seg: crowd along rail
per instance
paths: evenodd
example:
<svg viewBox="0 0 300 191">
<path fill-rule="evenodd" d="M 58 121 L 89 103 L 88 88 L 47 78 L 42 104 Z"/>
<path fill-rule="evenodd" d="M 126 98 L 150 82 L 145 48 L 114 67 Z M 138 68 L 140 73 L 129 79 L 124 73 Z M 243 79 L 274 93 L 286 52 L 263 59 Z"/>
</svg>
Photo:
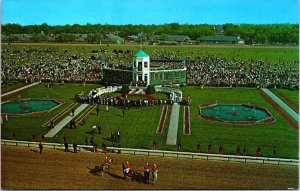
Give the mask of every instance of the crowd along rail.
<svg viewBox="0 0 300 191">
<path fill-rule="evenodd" d="M 190 152 L 182 152 L 172 151 L 158 150 L 138 149 L 128 148 L 110 147 L 106 147 L 106 152 L 137 155 L 158 156 L 165 157 L 186 158 L 195 159 L 214 160 L 232 162 L 256 163 L 266 164 L 287 165 L 299 165 L 299 159 L 272 158 L 264 157 L 244 156 L 217 154 L 198 153 Z M 20 141 L 8 140 L 1 140 L 1 145 L 16 146 L 34 147 L 39 148 L 39 142 Z M 64 144 L 60 143 L 42 143 L 45 148 L 60 149 L 64 149 Z M 90 145 L 77 145 L 77 151 L 89 151 L 94 152 L 94 147 Z M 68 144 L 69 148 L 72 148 L 72 144 Z"/>
</svg>

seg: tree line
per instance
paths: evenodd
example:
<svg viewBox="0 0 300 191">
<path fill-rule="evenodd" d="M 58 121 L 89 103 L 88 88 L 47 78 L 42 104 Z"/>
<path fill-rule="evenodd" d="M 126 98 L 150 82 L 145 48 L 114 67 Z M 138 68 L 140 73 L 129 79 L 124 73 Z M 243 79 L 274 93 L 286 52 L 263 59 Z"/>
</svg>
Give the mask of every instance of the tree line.
<svg viewBox="0 0 300 191">
<path fill-rule="evenodd" d="M 5 24 L 1 26 L 3 39 L 1 40 L 8 41 L 16 41 L 29 35 L 29 41 L 46 41 L 69 42 L 76 41 L 77 38 L 82 36 L 83 42 L 92 43 L 97 43 L 105 37 L 105 34 L 112 33 L 122 37 L 133 35 L 137 36 L 145 42 L 151 36 L 156 35 L 160 35 L 162 39 L 167 35 L 188 35 L 193 41 L 203 36 L 215 35 L 221 33 L 230 36 L 238 36 L 244 39 L 246 44 L 252 44 L 256 43 L 263 44 L 298 44 L 298 39 L 299 29 L 298 24 L 232 24 L 230 23 L 222 25 L 194 24 L 196 25 L 188 24 L 181 24 L 175 23 L 156 25 L 134 25 L 130 24 L 124 25 L 96 24 L 92 24 L 78 25 L 80 24 L 50 26 L 45 23 L 38 25 L 32 25 L 22 26 L 18 24 Z M 18 37 L 17 34 L 22 34 L 24 37 Z"/>
</svg>

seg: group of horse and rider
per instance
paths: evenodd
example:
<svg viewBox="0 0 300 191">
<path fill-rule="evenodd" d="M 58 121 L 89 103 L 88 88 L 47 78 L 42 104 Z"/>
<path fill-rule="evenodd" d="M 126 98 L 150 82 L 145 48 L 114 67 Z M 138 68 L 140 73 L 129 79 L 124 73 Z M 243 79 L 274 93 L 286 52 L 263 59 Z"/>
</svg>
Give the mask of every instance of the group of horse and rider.
<svg viewBox="0 0 300 191">
<path fill-rule="evenodd" d="M 157 182 L 158 172 L 158 168 L 156 164 L 153 164 L 151 168 L 149 164 L 150 163 L 146 163 L 144 167 L 144 181 L 145 183 L 149 183 L 150 181 L 150 172 L 152 172 L 152 176 L 153 184 L 156 184 Z M 132 168 L 131 163 L 130 165 L 129 161 L 126 161 L 126 163 L 122 163 L 122 169 L 123 177 L 126 181 L 127 179 L 127 177 L 133 177 L 137 175 L 137 171 L 136 173 Z M 109 172 L 109 165 L 112 161 L 112 159 L 109 159 L 106 155 L 103 160 L 102 167 L 100 170 L 101 175 L 103 176 L 104 172 L 105 171 Z"/>
</svg>

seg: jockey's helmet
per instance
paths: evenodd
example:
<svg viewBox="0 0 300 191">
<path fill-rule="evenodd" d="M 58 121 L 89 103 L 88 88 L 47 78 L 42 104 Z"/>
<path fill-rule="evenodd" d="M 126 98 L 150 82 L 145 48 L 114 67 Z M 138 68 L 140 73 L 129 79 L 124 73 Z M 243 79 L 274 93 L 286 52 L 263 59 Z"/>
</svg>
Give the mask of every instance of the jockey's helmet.
<svg viewBox="0 0 300 191">
<path fill-rule="evenodd" d="M 153 165 L 156 167 L 156 164 Z"/>
<path fill-rule="evenodd" d="M 150 163 L 146 163 L 147 167 L 149 164 Z"/>
<path fill-rule="evenodd" d="M 127 161 L 126 163 L 128 164 L 130 162 Z"/>
</svg>

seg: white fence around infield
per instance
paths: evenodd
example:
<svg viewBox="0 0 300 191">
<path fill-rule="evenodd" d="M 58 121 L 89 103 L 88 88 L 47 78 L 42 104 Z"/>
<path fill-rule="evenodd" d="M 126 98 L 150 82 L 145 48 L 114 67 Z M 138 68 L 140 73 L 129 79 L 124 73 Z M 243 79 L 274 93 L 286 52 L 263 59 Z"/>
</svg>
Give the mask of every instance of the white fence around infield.
<svg viewBox="0 0 300 191">
<path fill-rule="evenodd" d="M 153 156 L 169 157 L 180 158 L 201 159 L 208 160 L 214 160 L 232 162 L 256 163 L 266 164 L 287 165 L 298 165 L 300 160 L 296 159 L 272 158 L 263 157 L 241 156 L 232 155 L 210 154 L 203 153 L 183 152 L 168 151 L 160 150 L 153 150 L 139 149 L 125 148 L 111 147 L 107 147 L 107 151 L 113 151 L 117 152 L 118 151 L 122 154 L 142 155 Z M 14 146 L 36 147 L 37 149 L 39 146 L 39 142 L 18 141 L 8 140 L 1 140 L 1 145 Z M 64 149 L 64 144 L 58 143 L 42 143 L 45 148 L 60 149 Z M 94 151 L 93 146 L 89 145 L 77 145 L 77 151 Z M 69 148 L 72 148 L 72 144 L 69 144 Z"/>
</svg>

